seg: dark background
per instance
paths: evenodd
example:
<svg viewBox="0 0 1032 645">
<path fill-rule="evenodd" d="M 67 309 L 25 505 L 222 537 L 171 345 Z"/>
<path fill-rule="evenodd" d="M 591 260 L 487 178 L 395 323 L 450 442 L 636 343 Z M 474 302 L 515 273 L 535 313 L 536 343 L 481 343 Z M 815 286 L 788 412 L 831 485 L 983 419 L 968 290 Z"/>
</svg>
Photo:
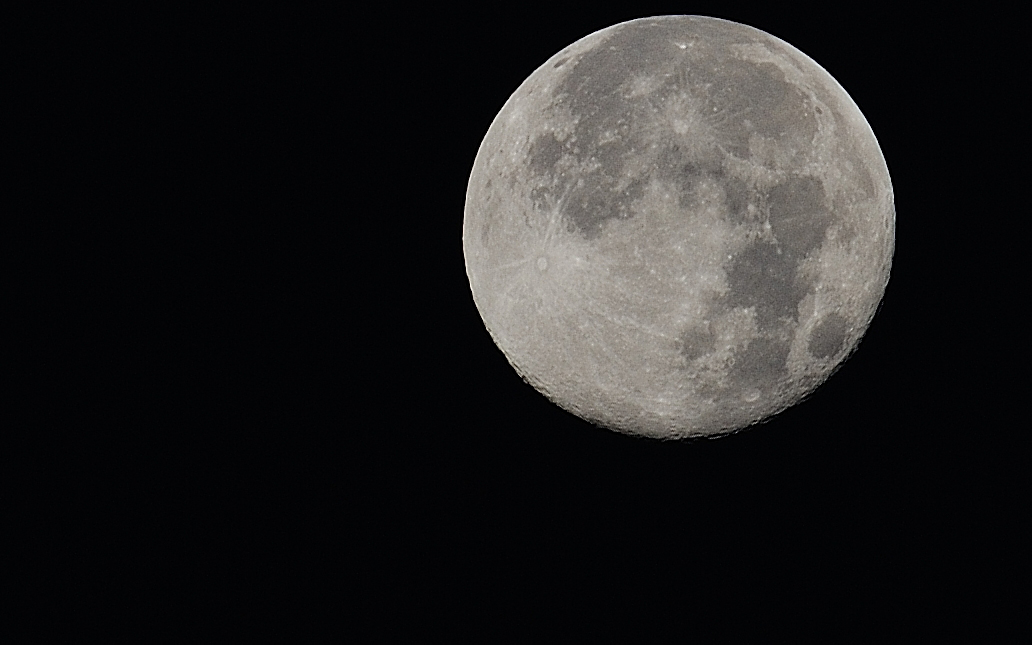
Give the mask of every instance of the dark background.
<svg viewBox="0 0 1032 645">
<path fill-rule="evenodd" d="M 380 16 L 264 10 L 50 16 L 28 31 L 34 44 L 13 68 L 24 77 L 26 154 L 16 172 L 25 229 L 7 255 L 22 342 L 8 351 L 18 379 L 33 385 L 27 427 L 35 448 L 19 459 L 24 485 L 13 490 L 34 511 L 34 577 L 25 598 L 67 622 L 100 625 L 109 633 L 167 628 L 231 633 L 242 624 L 291 635 L 332 628 L 353 637 L 371 625 L 388 641 L 409 627 L 482 640 L 532 634 L 532 617 L 573 620 L 577 634 L 632 616 L 633 629 L 667 623 L 686 629 L 718 607 L 738 614 L 724 629 L 904 636 L 921 626 L 977 626 L 985 635 L 1012 628 L 1027 579 L 1028 473 L 1023 424 L 1007 412 L 1019 399 L 997 376 L 1023 364 L 999 343 L 1005 324 L 991 293 L 1014 257 L 997 251 L 1009 180 L 992 156 L 1006 146 L 1005 72 L 988 63 L 1004 55 L 985 34 L 1001 19 L 860 12 L 819 13 L 693 5 L 628 12 L 484 9 L 477 13 L 386 8 Z M 854 98 L 878 137 L 894 185 L 898 223 L 892 277 L 879 312 L 854 356 L 808 400 L 762 425 L 717 441 L 667 442 L 635 439 L 592 427 L 558 408 L 521 381 L 487 334 L 470 295 L 460 244 L 465 187 L 480 142 L 505 100 L 539 64 L 583 36 L 626 19 L 691 12 L 743 22 L 788 41 L 827 69 Z"/>
</svg>

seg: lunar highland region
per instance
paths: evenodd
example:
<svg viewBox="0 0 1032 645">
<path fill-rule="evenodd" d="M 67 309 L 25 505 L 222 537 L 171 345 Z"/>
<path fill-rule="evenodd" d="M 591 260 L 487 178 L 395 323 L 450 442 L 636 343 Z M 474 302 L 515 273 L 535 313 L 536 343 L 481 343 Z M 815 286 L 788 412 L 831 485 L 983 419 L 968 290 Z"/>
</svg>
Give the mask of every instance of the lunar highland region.
<svg viewBox="0 0 1032 645">
<path fill-rule="evenodd" d="M 588 421 L 621 432 L 661 439 L 719 435 L 755 424 L 802 400 L 833 373 L 855 348 L 872 319 L 886 287 L 893 252 L 895 214 L 889 173 L 872 130 L 847 92 L 816 63 L 787 43 L 746 25 L 697 16 L 670 16 L 625 22 L 584 37 L 543 63 L 511 96 L 493 122 L 477 154 L 467 191 L 462 246 L 474 301 L 494 341 L 522 377 L 556 404 Z"/>
</svg>

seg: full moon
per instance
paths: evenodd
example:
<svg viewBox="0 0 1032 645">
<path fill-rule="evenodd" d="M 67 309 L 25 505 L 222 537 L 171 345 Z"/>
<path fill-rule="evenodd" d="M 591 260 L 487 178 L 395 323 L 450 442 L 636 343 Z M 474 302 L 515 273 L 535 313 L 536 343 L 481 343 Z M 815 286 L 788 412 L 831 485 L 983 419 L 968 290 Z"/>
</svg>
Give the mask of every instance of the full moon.
<svg viewBox="0 0 1032 645">
<path fill-rule="evenodd" d="M 492 338 L 521 377 L 556 404 L 593 424 L 628 434 L 670 439 L 726 434 L 760 422 L 803 400 L 853 352 L 871 321 L 887 285 L 894 244 L 895 210 L 888 170 L 872 130 L 851 97 L 823 68 L 785 41 L 743 24 L 700 16 L 664 16 L 622 23 L 583 37 L 538 67 L 514 92 L 493 121 L 476 155 L 466 194 L 462 239 L 466 268 L 475 304 Z"/>
</svg>

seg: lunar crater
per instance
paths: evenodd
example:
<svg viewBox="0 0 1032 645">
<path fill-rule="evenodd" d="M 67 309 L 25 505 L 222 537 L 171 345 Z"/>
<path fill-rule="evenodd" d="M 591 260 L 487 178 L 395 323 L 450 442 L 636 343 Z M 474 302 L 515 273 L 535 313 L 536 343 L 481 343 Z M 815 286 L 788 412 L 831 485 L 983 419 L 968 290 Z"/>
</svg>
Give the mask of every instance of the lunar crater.
<svg viewBox="0 0 1032 645">
<path fill-rule="evenodd" d="M 597 424 L 626 432 L 666 438 L 718 434 L 757 422 L 798 401 L 834 371 L 862 335 L 885 288 L 893 244 L 894 211 L 888 174 L 872 134 L 854 103 L 826 72 L 789 45 L 750 27 L 711 18 L 678 16 L 633 21 L 587 36 L 542 65 L 506 103 L 480 146 L 467 193 L 463 246 L 474 300 L 492 337 L 518 373 L 557 404 Z"/>
</svg>

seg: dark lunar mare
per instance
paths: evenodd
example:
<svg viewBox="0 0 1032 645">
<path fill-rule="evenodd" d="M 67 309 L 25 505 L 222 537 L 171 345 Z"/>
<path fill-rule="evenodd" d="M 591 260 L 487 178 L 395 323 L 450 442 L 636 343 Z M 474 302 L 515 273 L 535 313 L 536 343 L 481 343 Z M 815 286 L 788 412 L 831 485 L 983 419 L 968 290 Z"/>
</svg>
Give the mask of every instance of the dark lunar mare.
<svg viewBox="0 0 1032 645">
<path fill-rule="evenodd" d="M 732 307 L 755 307 L 757 322 L 761 331 L 774 330 L 781 320 L 797 320 L 799 303 L 811 289 L 812 284 L 796 276 L 797 260 L 774 245 L 760 241 L 746 248 L 734 257 L 728 270 L 728 292 L 723 298 L 726 304 Z"/>
<path fill-rule="evenodd" d="M 808 345 L 808 350 L 814 357 L 824 359 L 833 357 L 842 350 L 848 328 L 848 321 L 837 313 L 831 313 L 820 321 L 811 333 Z"/>
<path fill-rule="evenodd" d="M 555 137 L 553 133 L 547 133 L 538 137 L 532 145 L 530 152 L 530 157 L 528 165 L 531 172 L 536 175 L 544 175 L 550 172 L 560 159 L 563 153 L 563 144 Z"/>
<path fill-rule="evenodd" d="M 682 357 L 687 361 L 691 361 L 711 353 L 715 350 L 715 346 L 716 336 L 709 330 L 701 328 L 691 328 L 682 332 L 677 340 L 677 348 Z"/>
<path fill-rule="evenodd" d="M 782 252 L 794 259 L 800 259 L 823 242 L 825 232 L 830 223 L 830 218 L 825 209 L 825 193 L 822 182 L 817 178 L 809 176 L 792 176 L 774 186 L 765 196 L 769 212 L 769 222 Z"/>
<path fill-rule="evenodd" d="M 751 191 L 745 181 L 737 177 L 730 176 L 725 179 L 722 185 L 724 192 L 726 211 L 726 217 L 729 222 L 733 224 L 740 224 L 747 221 L 748 207 L 751 197 Z"/>
<path fill-rule="evenodd" d="M 642 176 L 627 188 L 626 161 L 646 149 L 641 133 L 655 116 L 655 101 L 661 101 L 671 93 L 685 91 L 707 102 L 707 111 L 714 109 L 713 123 L 727 152 L 746 158 L 751 131 L 777 138 L 815 127 L 811 120 L 798 119 L 806 104 L 798 90 L 785 80 L 783 73 L 773 64 L 755 64 L 737 59 L 731 47 L 765 38 L 762 34 L 751 35 L 732 24 L 661 18 L 619 27 L 609 38 L 577 60 L 551 93 L 557 105 L 565 106 L 576 119 L 573 136 L 562 142 L 551 133 L 542 134 L 531 144 L 529 168 L 537 183 L 532 199 L 543 210 L 557 203 L 577 178 L 584 181 L 566 197 L 562 214 L 585 238 L 595 238 L 609 219 L 633 217 L 631 206 L 642 194 Z M 658 160 L 658 169 L 680 167 L 683 175 L 682 206 L 691 201 L 691 173 L 719 171 L 719 160 L 686 158 L 682 151 L 669 151 L 675 158 Z M 626 97 L 627 83 L 635 78 L 658 75 L 662 85 L 649 96 Z M 748 197 L 740 181 L 727 183 L 729 206 L 738 217 L 744 216 Z M 565 154 L 581 163 L 591 160 L 598 167 L 577 177 L 567 177 L 557 165 Z M 751 129 L 743 123 L 748 118 Z"/>
<path fill-rule="evenodd" d="M 730 372 L 730 378 L 733 383 L 743 388 L 748 388 L 770 386 L 776 383 L 784 374 L 786 370 L 786 363 L 790 348 L 790 344 L 785 340 L 773 338 L 756 338 L 749 342 L 748 346 L 741 350 L 735 352 L 734 364 Z"/>
<path fill-rule="evenodd" d="M 816 122 L 812 119 L 799 119 L 806 110 L 806 99 L 798 89 L 786 80 L 782 71 L 771 63 L 756 64 L 727 55 L 722 56 L 718 65 L 702 67 L 698 75 L 700 84 L 712 86 L 708 99 L 718 111 L 718 128 L 723 136 L 723 145 L 728 152 L 742 159 L 749 157 L 749 139 L 753 132 L 776 141 L 792 138 L 809 141 L 816 132 Z"/>
</svg>

